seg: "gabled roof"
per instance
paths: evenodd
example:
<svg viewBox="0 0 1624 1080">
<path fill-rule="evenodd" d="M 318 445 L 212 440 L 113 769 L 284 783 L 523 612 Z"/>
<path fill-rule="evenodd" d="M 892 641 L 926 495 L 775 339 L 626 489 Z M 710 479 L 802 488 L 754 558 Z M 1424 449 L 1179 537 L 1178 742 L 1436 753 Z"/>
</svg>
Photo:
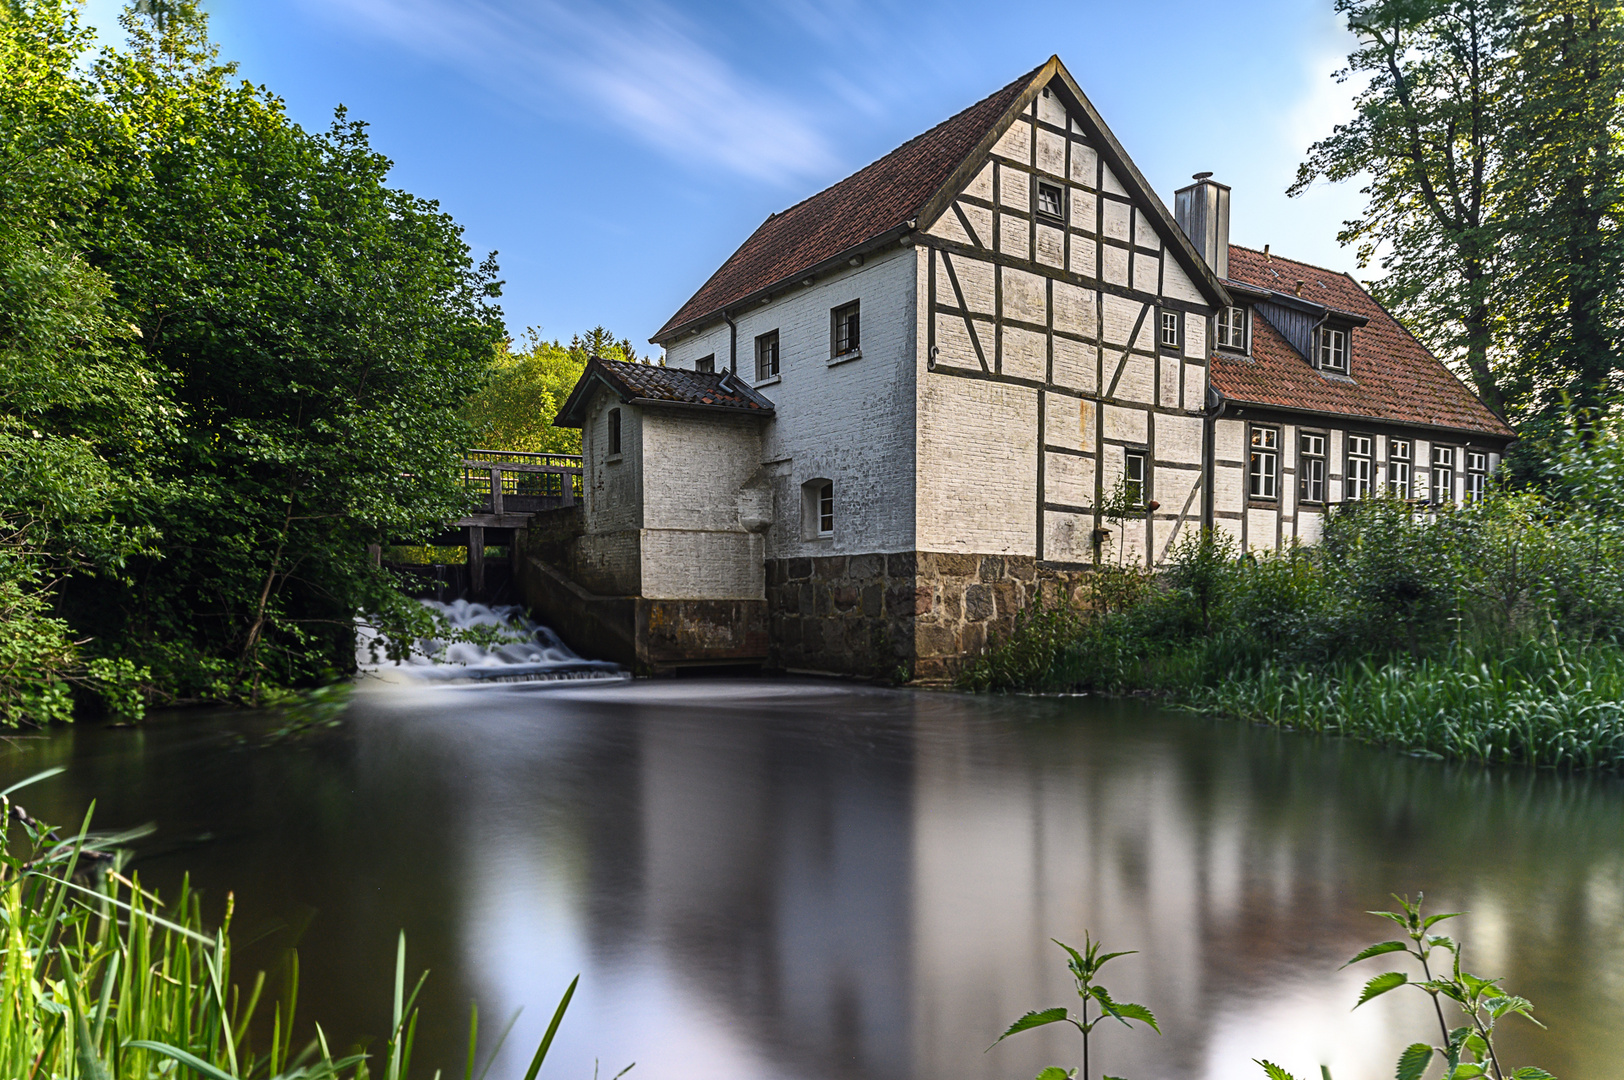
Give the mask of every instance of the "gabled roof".
<svg viewBox="0 0 1624 1080">
<path fill-rule="evenodd" d="M 726 372 L 719 374 L 592 357 L 589 361 L 575 387 L 555 418 L 554 427 L 578 428 L 583 425 L 592 387 L 602 386 L 619 397 L 622 402 L 641 405 L 701 409 L 770 417 L 775 412 L 772 402 Z"/>
<path fill-rule="evenodd" d="M 714 318 L 731 306 L 870 247 L 895 240 L 914 227 L 926 228 L 973 176 L 995 142 L 1044 87 L 1056 82 L 1064 101 L 1100 144 L 1100 151 L 1128 192 L 1152 210 L 1161 233 L 1194 281 L 1217 303 L 1228 302 L 1221 283 L 1215 278 L 1059 60 L 1055 55 L 1042 65 L 838 183 L 785 210 L 770 216 L 650 340 L 663 343 L 690 325 Z"/>
<path fill-rule="evenodd" d="M 1236 285 L 1280 294 L 1280 301 L 1290 306 L 1302 281 L 1301 298 L 1331 311 L 1364 318 L 1366 324 L 1353 331 L 1349 379 L 1323 375 L 1262 316 L 1254 316 L 1250 359 L 1214 350 L 1210 366 L 1210 385 L 1225 397 L 1239 403 L 1335 414 L 1377 421 L 1433 427 L 1510 439 L 1515 434 L 1451 371 L 1400 325 L 1368 292 L 1346 274 L 1232 245 L 1229 250 L 1229 272 Z"/>
</svg>

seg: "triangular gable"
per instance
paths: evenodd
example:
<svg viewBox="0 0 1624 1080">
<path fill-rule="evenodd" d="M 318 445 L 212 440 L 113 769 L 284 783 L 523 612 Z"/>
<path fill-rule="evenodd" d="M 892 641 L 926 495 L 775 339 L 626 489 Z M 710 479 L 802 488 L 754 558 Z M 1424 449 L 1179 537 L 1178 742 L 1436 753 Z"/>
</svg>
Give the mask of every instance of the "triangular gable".
<svg viewBox="0 0 1624 1080">
<path fill-rule="evenodd" d="M 1228 306 L 1231 302 L 1226 289 L 1198 252 L 1056 55 L 1035 71 L 992 126 L 987 129 L 973 149 L 918 211 L 918 228 L 928 229 L 949 211 L 956 196 L 977 184 L 993 153 L 1020 116 L 1028 111 L 1047 86 L 1057 94 L 1075 129 L 1094 144 L 1104 163 L 1104 190 L 1131 198 L 1152 217 L 1152 225 L 1201 296 L 1215 306 Z"/>
</svg>

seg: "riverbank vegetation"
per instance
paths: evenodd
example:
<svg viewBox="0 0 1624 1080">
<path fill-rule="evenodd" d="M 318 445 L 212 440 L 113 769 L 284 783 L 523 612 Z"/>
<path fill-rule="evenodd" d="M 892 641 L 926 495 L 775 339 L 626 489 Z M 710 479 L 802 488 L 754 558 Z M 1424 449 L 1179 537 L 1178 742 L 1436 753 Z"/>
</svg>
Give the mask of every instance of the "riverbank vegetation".
<svg viewBox="0 0 1624 1080">
<path fill-rule="evenodd" d="M 371 1075 L 406 1080 L 411 1074 L 418 997 L 428 973 L 407 983 L 405 935 L 399 939 L 393 979 L 393 1024 L 381 1047 L 334 1046 L 319 1026 L 299 1019 L 299 969 L 297 953 L 287 954 L 279 990 L 267 991 L 265 973 L 237 982 L 230 931 L 233 898 L 227 897 L 220 929 L 208 930 L 201 897 L 185 886 L 168 906 L 126 871 L 123 845 L 139 834 L 95 835 L 88 814 L 77 834 L 66 835 L 31 817 L 7 796 L 48 773 L 11 786 L 0 800 L 0 1076 L 73 1080 L 143 1080 L 164 1076 L 192 1076 L 214 1080 L 367 1080 Z M 464 1080 L 483 1077 L 501 1048 L 502 1039 L 481 1053 L 477 1008 L 471 1013 Z M 533 1080 L 550 1048 L 577 984 L 570 983 L 525 1074 Z M 380 978 L 380 997 L 389 984 Z"/>
<path fill-rule="evenodd" d="M 1502 489 L 1471 505 L 1432 507 L 1386 498 L 1347 504 L 1330 515 L 1321 544 L 1246 555 L 1222 532 L 1189 536 L 1175 545 L 1163 574 L 1106 565 L 1095 575 L 1089 611 L 1068 604 L 1037 609 L 1020 618 L 1013 633 L 970 664 L 960 679 L 965 688 L 1163 693 L 1193 709 L 1280 727 L 1346 736 L 1382 746 L 1464 760 L 1571 768 L 1624 768 L 1624 470 L 1624 420 L 1617 416 L 1571 430 L 1546 450 L 1539 487 L 1517 491 Z"/>
<path fill-rule="evenodd" d="M 274 93 L 239 79 L 209 39 L 206 19 L 191 0 L 127 9 L 122 45 L 98 49 L 69 0 L 0 5 L 0 724 L 70 719 L 74 705 L 97 699 L 114 712 L 137 714 L 145 704 L 210 700 L 261 701 L 268 689 L 325 683 L 352 669 L 358 616 L 402 649 L 429 627 L 425 616 L 365 554 L 368 544 L 422 538 L 469 505 L 457 462 L 470 434 L 461 410 L 482 385 L 503 331 L 494 260 L 475 264 L 456 224 L 434 204 L 388 185 L 390 163 L 368 145 L 366 126 L 338 110 L 325 131 L 295 125 Z"/>
</svg>

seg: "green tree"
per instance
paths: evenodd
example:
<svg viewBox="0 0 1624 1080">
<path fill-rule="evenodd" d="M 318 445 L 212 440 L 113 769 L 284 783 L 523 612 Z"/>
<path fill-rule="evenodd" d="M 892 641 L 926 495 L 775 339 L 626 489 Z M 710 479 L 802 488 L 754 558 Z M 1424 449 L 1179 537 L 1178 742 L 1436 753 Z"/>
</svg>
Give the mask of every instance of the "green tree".
<svg viewBox="0 0 1624 1080">
<path fill-rule="evenodd" d="M 527 329 L 522 349 L 514 351 L 512 341 L 498 347 L 485 386 L 471 399 L 463 413 L 473 430 L 473 445 L 480 448 L 562 454 L 581 454 L 580 431 L 553 427 L 553 420 L 578 381 L 588 360 L 593 356 L 628 362 L 643 362 L 628 339 L 617 339 L 601 325 L 584 335 L 576 335 L 567 347 L 557 340 L 547 341 L 536 328 Z"/>
<path fill-rule="evenodd" d="M 1516 396 L 1533 412 L 1548 413 L 1570 408 L 1582 415 L 1594 415 L 1622 389 L 1618 379 L 1624 363 L 1624 10 L 1618 3 L 1593 0 L 1535 0 L 1522 7 L 1508 97 L 1506 142 L 1516 150 L 1506 154 L 1502 181 L 1508 274 L 1507 307 L 1514 327 Z"/>
<path fill-rule="evenodd" d="M 1337 79 L 1367 78 L 1366 86 L 1355 98 L 1356 116 L 1311 147 L 1288 194 L 1300 195 L 1319 177 L 1336 182 L 1367 176 L 1365 211 L 1338 234 L 1342 244 L 1357 244 L 1361 267 L 1378 258 L 1386 273 L 1374 290 L 1438 354 L 1460 360 L 1479 395 L 1496 411 L 1506 408 L 1505 377 L 1498 364 L 1501 327 L 1495 305 L 1500 294 L 1499 205 L 1496 186 L 1507 150 L 1501 138 L 1517 17 L 1513 0 L 1336 0 L 1335 6 L 1359 41 Z"/>
<path fill-rule="evenodd" d="M 274 94 L 235 79 L 233 65 L 220 63 L 196 3 L 178 0 L 157 20 L 126 11 L 127 49 L 103 51 L 89 78 L 115 120 L 114 133 L 96 147 L 105 190 L 83 232 L 87 259 L 113 282 L 112 305 L 133 325 L 142 363 L 162 379 L 180 419 L 154 452 L 151 470 L 169 497 L 130 505 L 129 512 L 163 536 L 161 556 L 136 557 L 126 581 L 78 578 L 66 592 L 70 620 L 110 626 L 104 651 L 151 666 L 169 698 L 258 698 L 263 686 L 317 682 L 353 666 L 355 616 L 373 618 L 401 644 L 420 628 L 420 614 L 364 556 L 367 543 L 419 537 L 466 506 L 457 465 L 468 431 L 457 411 L 477 386 L 501 329 L 493 261 L 474 267 L 457 225 L 434 204 L 386 185 L 390 163 L 368 147 L 364 126 L 339 111 L 330 130 L 314 135 L 291 122 Z"/>
</svg>

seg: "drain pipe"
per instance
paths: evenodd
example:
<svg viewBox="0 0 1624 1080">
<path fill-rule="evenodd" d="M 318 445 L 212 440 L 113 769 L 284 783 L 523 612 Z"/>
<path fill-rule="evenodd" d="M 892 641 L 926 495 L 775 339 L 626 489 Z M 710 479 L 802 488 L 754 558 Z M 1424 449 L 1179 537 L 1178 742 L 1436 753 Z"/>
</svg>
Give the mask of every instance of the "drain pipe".
<svg viewBox="0 0 1624 1080">
<path fill-rule="evenodd" d="M 1204 412 L 1203 422 L 1204 460 L 1203 477 L 1205 490 L 1203 500 L 1202 528 L 1210 533 L 1214 525 L 1215 467 L 1214 463 L 1216 419 L 1222 417 L 1230 401 L 1209 384 L 1208 393 L 1209 406 Z"/>
<path fill-rule="evenodd" d="M 724 320 L 730 328 L 729 365 L 730 372 L 735 376 L 737 375 L 737 329 L 736 324 L 724 307 L 721 313 Z"/>
</svg>

